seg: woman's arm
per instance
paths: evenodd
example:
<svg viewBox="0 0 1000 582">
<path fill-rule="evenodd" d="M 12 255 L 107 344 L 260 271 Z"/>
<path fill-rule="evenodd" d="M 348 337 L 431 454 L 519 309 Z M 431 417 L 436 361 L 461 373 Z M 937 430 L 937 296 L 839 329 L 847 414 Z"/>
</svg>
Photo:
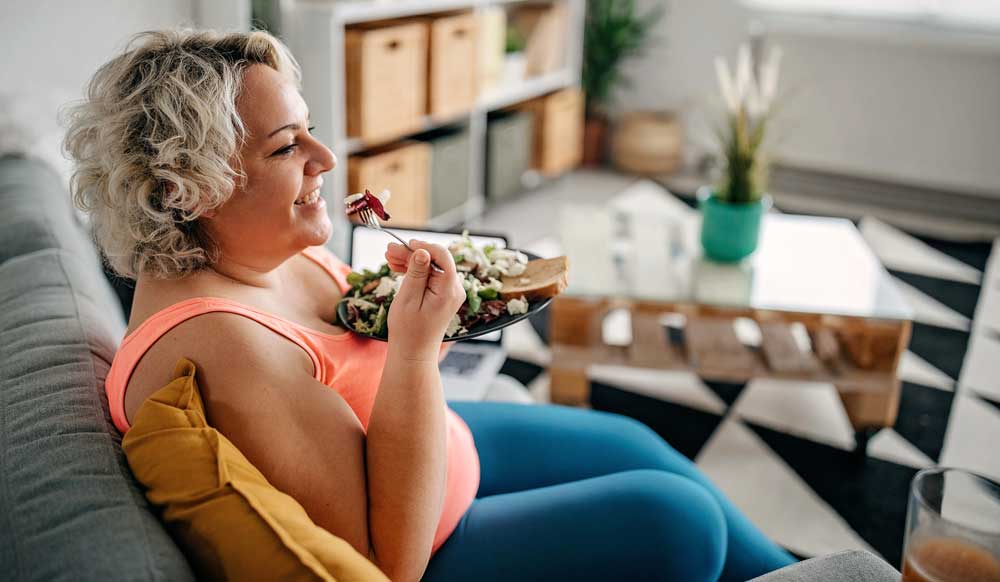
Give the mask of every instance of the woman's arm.
<svg viewBox="0 0 1000 582">
<path fill-rule="evenodd" d="M 391 348 L 367 431 L 366 439 L 369 511 L 369 530 L 376 561 L 393 581 L 419 580 L 429 561 L 433 540 L 443 507 L 447 464 L 445 417 L 445 406 L 436 358 L 429 361 L 411 361 Z"/>
<path fill-rule="evenodd" d="M 190 319 L 176 327 L 157 342 L 158 360 L 169 362 L 185 355 L 198 366 L 198 380 L 209 423 L 231 441 L 267 479 L 276 488 L 297 500 L 316 524 L 348 542 L 365 557 L 369 557 L 370 537 L 368 529 L 365 454 L 365 431 L 354 412 L 338 393 L 313 378 L 310 359 L 299 347 L 269 331 L 263 331 L 260 324 L 239 315 L 227 313 L 208 313 Z"/>
<path fill-rule="evenodd" d="M 387 257 L 393 269 L 408 273 L 390 308 L 389 319 L 389 352 L 367 430 L 366 441 L 370 537 L 376 561 L 393 581 L 419 580 L 426 569 L 444 501 L 447 460 L 445 403 L 438 366 L 441 343 L 445 328 L 465 298 L 449 252 L 442 247 L 411 241 L 416 251 L 412 255 L 401 246 L 390 247 Z M 430 257 L 445 268 L 445 273 L 432 272 L 429 265 Z"/>
</svg>

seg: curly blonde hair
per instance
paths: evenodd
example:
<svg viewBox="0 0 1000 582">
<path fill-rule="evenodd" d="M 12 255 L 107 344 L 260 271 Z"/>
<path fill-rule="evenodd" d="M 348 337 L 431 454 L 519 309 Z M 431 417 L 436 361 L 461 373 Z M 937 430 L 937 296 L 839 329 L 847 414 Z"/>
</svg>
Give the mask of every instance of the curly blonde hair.
<svg viewBox="0 0 1000 582">
<path fill-rule="evenodd" d="M 218 260 L 219 250 L 198 220 L 205 212 L 223 205 L 231 196 L 237 179 L 246 179 L 235 156 L 246 140 L 246 129 L 235 108 L 246 68 L 253 64 L 264 64 L 287 76 L 300 89 L 301 70 L 286 46 L 268 32 L 226 33 L 180 28 L 139 33 L 130 40 L 123 53 L 100 67 L 88 85 L 86 98 L 65 110 L 67 130 L 63 148 L 75 163 L 71 184 L 74 205 L 89 214 L 95 240 L 103 252 L 109 267 L 120 276 L 135 279 L 143 272 L 158 278 L 178 278 L 202 269 Z"/>
</svg>

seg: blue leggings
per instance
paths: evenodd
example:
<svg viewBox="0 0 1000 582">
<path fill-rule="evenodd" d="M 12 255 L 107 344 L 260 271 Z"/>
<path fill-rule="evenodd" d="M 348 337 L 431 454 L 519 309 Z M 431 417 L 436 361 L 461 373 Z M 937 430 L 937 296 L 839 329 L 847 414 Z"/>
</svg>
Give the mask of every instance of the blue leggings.
<svg viewBox="0 0 1000 582">
<path fill-rule="evenodd" d="M 481 460 L 481 483 L 475 500 L 447 541 L 430 560 L 424 581 L 637 580 L 693 582 L 708 581 L 743 581 L 792 563 L 794 559 L 759 532 L 690 461 L 674 450 L 649 428 L 630 418 L 608 413 L 562 407 L 479 402 L 448 403 L 470 426 Z"/>
</svg>

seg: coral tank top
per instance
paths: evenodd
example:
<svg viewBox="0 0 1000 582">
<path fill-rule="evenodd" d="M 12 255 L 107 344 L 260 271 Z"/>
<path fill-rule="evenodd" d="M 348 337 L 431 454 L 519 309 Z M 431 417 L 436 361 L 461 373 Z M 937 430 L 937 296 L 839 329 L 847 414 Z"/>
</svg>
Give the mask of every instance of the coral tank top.
<svg viewBox="0 0 1000 582">
<path fill-rule="evenodd" d="M 337 391 L 354 412 L 363 427 L 367 428 L 387 354 L 387 344 L 348 333 L 336 335 L 320 332 L 229 299 L 210 297 L 196 297 L 179 302 L 152 315 L 123 340 L 115 356 L 105 384 L 112 418 L 117 428 L 124 434 L 130 427 L 125 415 L 124 398 L 129 379 L 144 353 L 161 337 L 175 326 L 192 317 L 210 312 L 226 312 L 238 314 L 258 322 L 295 343 L 307 353 L 314 365 L 316 380 Z M 470 430 L 458 415 L 450 409 L 446 410 L 447 429 L 447 471 L 444 507 L 434 538 L 433 551 L 437 551 L 455 528 L 475 497 L 479 483 L 480 472 L 479 459 Z M 320 265 L 334 280 L 343 294 L 351 287 L 345 279 L 351 268 L 342 262 L 323 246 L 308 247 L 302 254 Z"/>
</svg>

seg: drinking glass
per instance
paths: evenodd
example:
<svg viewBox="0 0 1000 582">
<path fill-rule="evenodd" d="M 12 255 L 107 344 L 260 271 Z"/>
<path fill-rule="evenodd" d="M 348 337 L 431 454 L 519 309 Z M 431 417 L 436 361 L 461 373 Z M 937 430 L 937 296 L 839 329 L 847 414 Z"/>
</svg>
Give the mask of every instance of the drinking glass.
<svg viewBox="0 0 1000 582">
<path fill-rule="evenodd" d="M 986 478 L 963 470 L 948 468 L 930 468 L 917 473 L 911 485 L 904 545 L 902 582 L 1000 582 L 1000 485 Z"/>
</svg>

